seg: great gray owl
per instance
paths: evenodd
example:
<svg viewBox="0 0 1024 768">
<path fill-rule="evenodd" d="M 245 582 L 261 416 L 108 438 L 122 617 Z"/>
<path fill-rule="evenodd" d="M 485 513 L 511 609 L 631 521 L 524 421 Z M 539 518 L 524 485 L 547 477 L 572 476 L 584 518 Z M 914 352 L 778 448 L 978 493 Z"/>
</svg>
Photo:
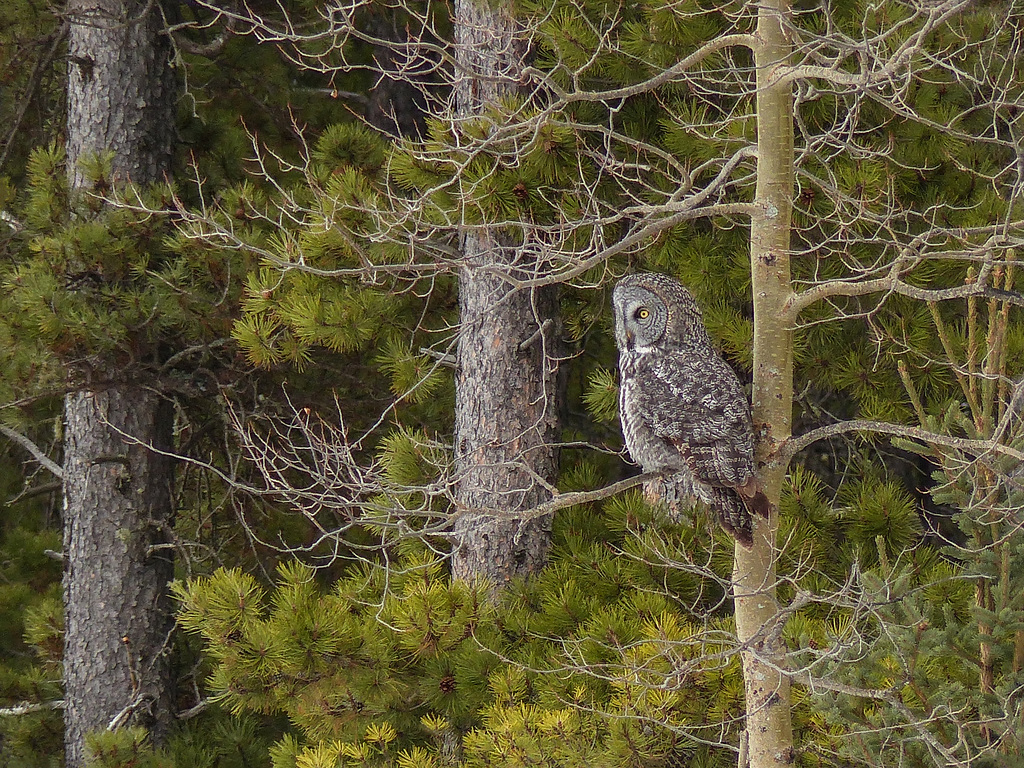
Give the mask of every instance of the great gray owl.
<svg viewBox="0 0 1024 768">
<path fill-rule="evenodd" d="M 714 349 L 694 299 L 681 283 L 662 274 L 647 273 L 627 276 L 618 282 L 613 291 L 616 341 L 619 349 L 621 424 L 628 452 L 645 472 L 691 473 L 691 487 L 700 500 L 716 511 L 724 528 L 747 547 L 752 543 L 752 512 L 767 518 L 771 507 L 756 478 L 750 407 L 736 374 Z"/>
</svg>

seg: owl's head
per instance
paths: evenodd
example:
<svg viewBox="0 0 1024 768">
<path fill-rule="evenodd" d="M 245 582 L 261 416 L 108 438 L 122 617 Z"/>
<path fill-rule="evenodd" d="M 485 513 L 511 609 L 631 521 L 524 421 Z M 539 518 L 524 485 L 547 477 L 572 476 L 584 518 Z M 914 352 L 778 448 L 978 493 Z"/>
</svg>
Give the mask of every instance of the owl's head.
<svg viewBox="0 0 1024 768">
<path fill-rule="evenodd" d="M 624 277 L 614 287 L 612 300 L 615 319 L 616 342 L 620 350 L 644 351 L 656 348 L 670 348 L 704 346 L 711 344 L 703 323 L 700 311 L 688 290 L 675 279 L 656 273 L 641 273 Z"/>
</svg>

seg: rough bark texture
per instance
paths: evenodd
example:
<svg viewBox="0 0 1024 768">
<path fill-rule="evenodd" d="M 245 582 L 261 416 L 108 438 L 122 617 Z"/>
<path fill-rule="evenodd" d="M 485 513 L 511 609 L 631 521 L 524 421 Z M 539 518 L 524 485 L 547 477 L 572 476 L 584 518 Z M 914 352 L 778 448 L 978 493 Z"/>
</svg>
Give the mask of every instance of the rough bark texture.
<svg viewBox="0 0 1024 768">
<path fill-rule="evenodd" d="M 160 33 L 162 25 L 159 5 L 137 0 L 71 0 L 68 4 L 69 33 L 68 48 L 68 112 L 67 135 L 68 165 L 75 183 L 82 183 L 76 162 L 83 156 L 106 150 L 113 151 L 113 170 L 117 178 L 143 184 L 159 180 L 168 171 L 174 136 L 175 82 L 173 71 L 169 66 L 171 52 L 168 37 Z"/>
<path fill-rule="evenodd" d="M 783 320 L 783 307 L 790 294 L 790 239 L 793 186 L 793 103 L 790 84 L 768 85 L 774 69 L 788 60 L 791 51 L 781 21 L 789 15 L 789 0 L 767 0 L 759 6 L 758 43 L 754 50 L 757 78 L 758 171 L 755 198 L 759 211 L 751 220 L 751 254 L 754 307 L 754 374 L 752 404 L 755 429 L 763 431 L 758 458 L 769 459 L 778 445 L 790 435 L 792 424 L 792 333 Z M 751 550 L 736 545 L 733 580 L 737 632 L 740 642 L 751 644 L 742 657 L 745 686 L 747 753 L 750 768 L 788 766 L 794 761 L 789 678 L 778 670 L 785 667 L 784 649 L 774 623 L 778 616 L 774 554 L 777 526 L 777 507 L 785 469 L 768 465 L 762 476 L 765 491 L 775 507 L 768 523 L 757 525 Z"/>
<path fill-rule="evenodd" d="M 101 361 L 88 371 L 91 387 L 65 397 L 65 517 L 65 740 L 68 768 L 84 765 L 84 734 L 111 724 L 139 723 L 148 727 L 158 742 L 171 722 L 167 644 L 172 622 L 166 587 L 173 574 L 170 550 L 151 550 L 171 522 L 171 464 L 167 457 L 147 449 L 146 444 L 168 451 L 173 433 L 168 405 L 153 392 L 115 380 Z M 168 172 L 174 133 L 175 91 L 168 36 L 160 34 L 162 21 L 158 4 L 132 0 L 71 0 L 68 5 L 69 41 L 67 149 L 69 174 L 77 187 L 83 183 L 78 160 L 101 151 L 111 151 L 114 179 L 144 184 L 158 180 Z"/>
<path fill-rule="evenodd" d="M 451 563 L 454 576 L 461 578 L 485 577 L 499 587 L 514 577 L 534 572 L 544 564 L 550 540 L 550 516 L 524 521 L 516 518 L 516 511 L 532 508 L 550 497 L 540 478 L 551 482 L 556 471 L 555 430 L 555 368 L 550 329 L 540 334 L 523 351 L 519 347 L 538 331 L 544 319 L 553 316 L 557 308 L 550 288 L 537 291 L 512 291 L 498 278 L 467 269 L 461 273 L 460 294 L 461 323 L 456 384 L 456 465 L 460 480 L 458 496 L 460 514 L 454 527 L 459 542 Z M 480 253 L 484 246 L 476 236 L 465 238 L 464 245 Z"/>
<path fill-rule="evenodd" d="M 459 514 L 454 527 L 458 543 L 452 559 L 453 575 L 460 578 L 486 578 L 499 587 L 514 577 L 536 571 L 545 561 L 550 541 L 550 517 L 524 521 L 514 514 L 546 500 L 550 494 L 543 483 L 553 481 L 556 469 L 556 380 L 557 366 L 555 321 L 558 300 L 553 288 L 514 290 L 497 273 L 527 275 L 533 267 L 494 229 L 466 230 L 460 238 L 465 265 L 459 276 L 461 324 L 457 357 L 455 447 L 456 468 L 459 475 L 458 502 Z M 456 86 L 457 118 L 470 119 L 516 87 L 525 50 L 508 9 L 461 0 L 456 3 L 456 45 L 460 69 Z"/>
<path fill-rule="evenodd" d="M 66 397 L 65 472 L 65 673 L 67 766 L 84 764 L 83 739 L 89 731 L 106 728 L 121 713 L 121 724 L 133 723 L 148 726 L 158 741 L 171 721 L 167 650 L 173 622 L 167 584 L 174 576 L 171 550 L 152 548 L 167 541 L 165 534 L 171 511 L 171 463 L 167 455 L 150 450 L 150 445 L 167 452 L 171 446 L 173 414 L 168 404 L 151 391 L 124 385 L 97 391 L 80 391 Z"/>
</svg>

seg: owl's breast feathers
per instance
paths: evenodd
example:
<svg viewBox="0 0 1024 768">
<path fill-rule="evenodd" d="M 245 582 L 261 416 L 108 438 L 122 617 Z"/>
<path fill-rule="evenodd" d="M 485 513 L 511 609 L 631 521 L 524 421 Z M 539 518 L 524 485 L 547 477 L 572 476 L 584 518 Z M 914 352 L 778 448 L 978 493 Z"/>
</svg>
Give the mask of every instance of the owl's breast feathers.
<svg viewBox="0 0 1024 768">
<path fill-rule="evenodd" d="M 641 354 L 631 361 L 638 415 L 650 428 L 653 435 L 672 445 L 698 480 L 717 488 L 732 489 L 750 512 L 766 518 L 771 506 L 756 477 L 752 422 L 746 396 L 733 370 L 712 350 L 689 350 L 684 349 L 654 354 Z"/>
<path fill-rule="evenodd" d="M 686 457 L 680 454 L 671 441 L 657 434 L 646 416 L 646 410 L 643 405 L 645 398 L 642 391 L 644 387 L 643 382 L 634 375 L 636 355 L 623 356 L 620 361 L 621 379 L 619 395 L 620 418 L 626 447 L 633 460 L 646 472 L 682 471 L 688 468 Z"/>
</svg>

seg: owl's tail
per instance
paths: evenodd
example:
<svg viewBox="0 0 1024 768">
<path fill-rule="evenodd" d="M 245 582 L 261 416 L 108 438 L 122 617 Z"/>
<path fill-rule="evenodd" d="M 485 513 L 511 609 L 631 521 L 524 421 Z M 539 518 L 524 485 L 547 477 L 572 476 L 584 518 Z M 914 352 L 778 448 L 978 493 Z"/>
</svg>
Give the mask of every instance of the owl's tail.
<svg viewBox="0 0 1024 768">
<path fill-rule="evenodd" d="M 719 487 L 713 489 L 713 507 L 717 510 L 721 526 L 738 541 L 748 548 L 752 546 L 753 514 L 768 519 L 772 507 L 756 478 L 752 477 L 744 485 L 733 488 Z"/>
<path fill-rule="evenodd" d="M 764 518 L 768 518 L 771 510 L 771 505 L 767 497 L 764 493 L 756 477 L 751 476 L 744 485 L 735 487 L 736 492 L 749 512 L 760 516 Z"/>
<path fill-rule="evenodd" d="M 681 507 L 688 507 L 698 500 L 716 513 L 722 527 L 734 538 L 749 549 L 753 543 L 753 514 L 767 518 L 772 507 L 756 479 L 752 478 L 742 486 L 734 487 L 710 485 L 696 480 L 690 472 L 683 471 L 645 483 L 645 492 L 652 503 L 663 502 L 667 504 L 671 519 L 678 519 Z"/>
<path fill-rule="evenodd" d="M 753 520 L 749 510 L 737 491 L 728 487 L 711 487 L 711 494 L 712 499 L 709 505 L 716 511 L 720 523 L 724 529 L 740 543 L 748 548 L 752 547 Z"/>
</svg>

